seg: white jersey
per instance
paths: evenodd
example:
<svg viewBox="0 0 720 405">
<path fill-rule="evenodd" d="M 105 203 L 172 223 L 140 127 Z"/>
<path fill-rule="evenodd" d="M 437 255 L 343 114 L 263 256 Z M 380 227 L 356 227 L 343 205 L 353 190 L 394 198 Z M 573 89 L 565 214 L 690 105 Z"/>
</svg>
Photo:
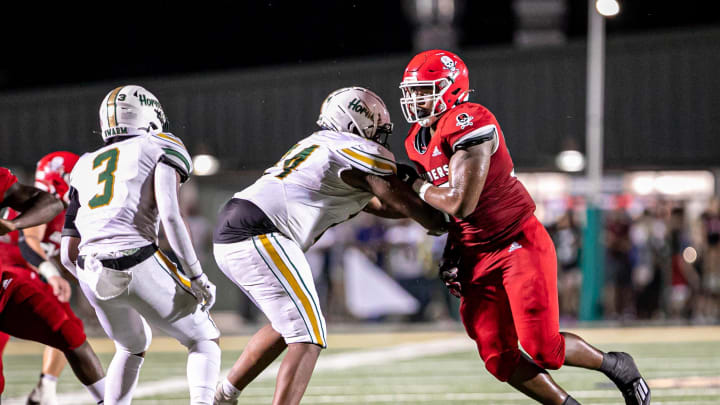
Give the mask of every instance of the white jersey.
<svg viewBox="0 0 720 405">
<path fill-rule="evenodd" d="M 282 233 L 296 242 L 305 251 L 318 239 L 327 228 L 347 220 L 363 209 L 373 196 L 370 192 L 347 185 L 340 177 L 344 170 L 354 168 L 380 176 L 392 174 L 396 171 L 395 159 L 391 152 L 377 143 L 353 134 L 322 130 L 300 141 L 287 152 L 276 165 L 268 169 L 260 179 L 244 190 L 235 194 L 235 198 L 249 200 L 261 209 Z"/>
<path fill-rule="evenodd" d="M 157 241 L 159 226 L 159 218 L 154 193 L 154 170 L 159 161 L 168 164 L 177 170 L 184 182 L 192 171 L 191 157 L 180 139 L 168 133 L 139 135 L 125 140 L 107 145 L 97 151 L 84 154 L 76 164 L 71 174 L 71 186 L 76 189 L 80 206 L 74 223 L 81 236 L 80 253 L 84 255 L 95 253 L 107 253 L 128 249 L 142 247 Z"/>
</svg>

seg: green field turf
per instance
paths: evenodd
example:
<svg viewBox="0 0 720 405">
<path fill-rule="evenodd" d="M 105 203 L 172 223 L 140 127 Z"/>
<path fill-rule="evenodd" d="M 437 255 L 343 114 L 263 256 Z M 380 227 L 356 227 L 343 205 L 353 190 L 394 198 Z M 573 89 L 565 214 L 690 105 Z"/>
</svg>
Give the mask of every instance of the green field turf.
<svg viewBox="0 0 720 405">
<path fill-rule="evenodd" d="M 316 371 L 302 404 L 428 404 L 528 404 L 533 403 L 507 386 L 494 380 L 485 370 L 475 351 L 470 349 L 441 355 L 425 356 L 421 354 L 386 364 L 371 364 L 354 367 L 351 363 L 334 370 L 322 369 Z M 655 343 L 650 341 L 641 343 L 597 344 L 601 349 L 626 351 L 632 353 L 652 389 L 653 404 L 720 404 L 720 341 L 704 341 Z M 554 379 L 583 404 L 622 404 L 621 397 L 615 388 L 599 373 L 567 367 L 552 373 Z M 31 389 L 36 380 L 41 358 L 36 354 L 6 354 L 4 360 L 7 385 L 3 400 L 4 405 L 15 403 Z M 154 382 L 162 384 L 175 378 L 182 380 L 185 372 L 185 356 L 180 352 L 150 352 L 142 369 L 139 388 Z M 240 404 L 270 404 L 275 382 L 268 376 L 255 382 L 243 393 Z M 177 389 L 170 392 L 135 398 L 134 404 L 179 404 L 188 403 L 187 389 Z M 82 390 L 67 369 L 59 384 L 59 391 L 64 392 Z M 329 359 L 338 358 L 348 353 L 362 354 L 366 348 L 352 349 L 327 349 L 320 357 Z M 223 350 L 223 369 L 230 367 L 238 354 L 239 350 Z M 103 352 L 100 356 L 104 365 L 108 364 L 111 355 Z"/>
</svg>

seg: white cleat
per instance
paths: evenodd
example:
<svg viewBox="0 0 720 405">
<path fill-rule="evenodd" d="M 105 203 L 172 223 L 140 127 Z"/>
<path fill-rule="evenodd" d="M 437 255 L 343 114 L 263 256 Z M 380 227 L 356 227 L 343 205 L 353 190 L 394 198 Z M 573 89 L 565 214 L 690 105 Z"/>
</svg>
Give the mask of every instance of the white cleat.
<svg viewBox="0 0 720 405">
<path fill-rule="evenodd" d="M 35 386 L 29 395 L 27 400 L 26 405 L 58 405 L 58 402 L 56 392 L 56 383 L 52 383 L 41 379 L 36 387 Z"/>
</svg>

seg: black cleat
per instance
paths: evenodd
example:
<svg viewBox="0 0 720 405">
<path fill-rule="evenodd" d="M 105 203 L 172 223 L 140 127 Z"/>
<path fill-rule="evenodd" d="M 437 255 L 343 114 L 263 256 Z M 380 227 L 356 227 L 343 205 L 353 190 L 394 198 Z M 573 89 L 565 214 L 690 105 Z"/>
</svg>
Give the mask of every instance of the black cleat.
<svg viewBox="0 0 720 405">
<path fill-rule="evenodd" d="M 625 400 L 625 405 L 650 405 L 650 388 L 642 377 L 633 359 L 629 354 L 622 352 L 609 352 L 603 360 L 601 371 L 607 375 L 620 390 Z"/>
</svg>

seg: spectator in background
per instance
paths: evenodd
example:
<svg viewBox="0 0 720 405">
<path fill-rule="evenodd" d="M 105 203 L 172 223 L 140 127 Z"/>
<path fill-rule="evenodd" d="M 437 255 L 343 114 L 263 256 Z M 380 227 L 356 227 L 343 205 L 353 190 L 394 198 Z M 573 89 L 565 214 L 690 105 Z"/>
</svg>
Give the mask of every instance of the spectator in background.
<svg viewBox="0 0 720 405">
<path fill-rule="evenodd" d="M 632 280 L 637 300 L 637 317 L 643 319 L 654 318 L 660 315 L 662 293 L 663 289 L 663 278 L 667 271 L 669 260 L 669 247 L 667 241 L 667 227 L 664 221 L 658 215 L 657 210 L 646 209 L 632 224 L 630 230 L 630 237 L 632 244 L 631 260 L 632 264 Z"/>
<path fill-rule="evenodd" d="M 717 322 L 720 315 L 720 200 L 716 197 L 710 200 L 708 208 L 700 217 L 703 237 L 701 251 L 703 259 L 702 262 L 702 281 L 701 294 L 699 306 L 700 315 L 705 321 L 712 322 Z"/>
<path fill-rule="evenodd" d="M 576 222 L 572 210 L 567 210 L 563 215 L 559 217 L 556 223 L 550 226 L 548 230 L 555 244 L 558 263 L 558 288 L 560 311 L 560 318 L 577 319 L 579 307 L 579 296 L 582 279 L 580 259 L 582 242 L 582 230 Z"/>
<path fill-rule="evenodd" d="M 430 250 L 427 244 L 426 231 L 422 226 L 410 219 L 399 219 L 391 223 L 386 232 L 384 240 L 386 244 L 385 257 L 385 267 L 393 278 L 421 304 L 416 313 L 410 316 L 409 320 L 415 322 L 427 320 L 425 312 L 431 300 L 433 286 L 437 285 L 437 278 L 434 274 L 430 280 L 427 276 L 427 271 L 430 260 Z"/>
<path fill-rule="evenodd" d="M 604 301 L 606 318 L 613 319 L 622 318 L 626 319 L 635 317 L 634 310 L 635 306 L 632 285 L 632 269 L 630 259 L 631 242 L 630 237 L 630 231 L 631 219 L 624 209 L 618 208 L 608 213 L 605 225 L 606 235 L 606 263 L 605 267 L 606 275 L 605 297 Z"/>
<path fill-rule="evenodd" d="M 671 210 L 669 222 L 669 243 L 671 255 L 671 279 L 670 314 L 671 318 L 689 318 L 691 315 L 693 295 L 699 286 L 699 276 L 693 267 L 687 262 L 683 256 L 685 249 L 690 246 L 690 237 L 688 228 L 685 219 L 685 211 L 683 207 L 676 207 Z"/>
</svg>

